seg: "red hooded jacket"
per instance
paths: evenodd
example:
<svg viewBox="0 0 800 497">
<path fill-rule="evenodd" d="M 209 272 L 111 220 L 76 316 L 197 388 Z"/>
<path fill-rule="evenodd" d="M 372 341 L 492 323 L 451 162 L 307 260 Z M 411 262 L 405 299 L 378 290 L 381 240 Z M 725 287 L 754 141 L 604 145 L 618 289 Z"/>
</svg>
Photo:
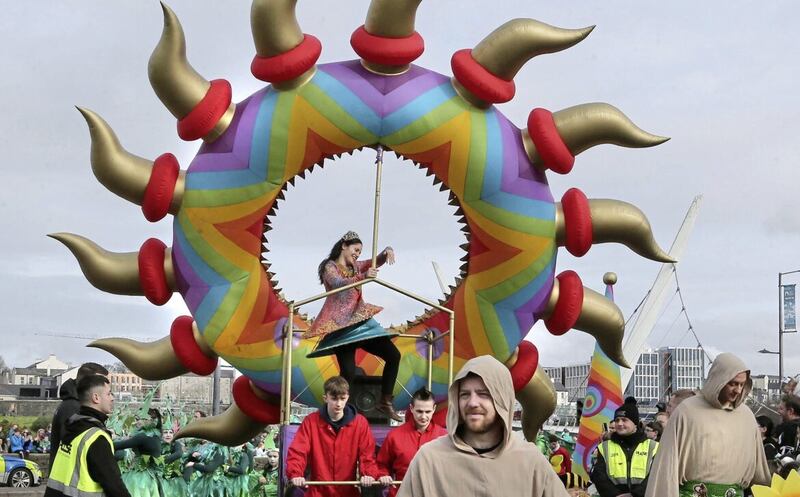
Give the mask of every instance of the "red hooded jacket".
<svg viewBox="0 0 800 497">
<path fill-rule="evenodd" d="M 303 421 L 292 442 L 287 454 L 286 469 L 287 479 L 305 476 L 307 467 L 311 467 L 309 481 L 347 481 L 356 480 L 357 463 L 361 474 L 377 478 L 377 467 L 375 463 L 375 443 L 368 422 L 364 416 L 356 413 L 354 406 L 346 405 L 344 416 L 338 434 L 320 411 L 308 415 Z M 305 497 L 356 497 L 360 495 L 357 487 L 343 486 L 310 486 L 305 493 Z"/>
<path fill-rule="evenodd" d="M 447 435 L 447 431 L 442 427 L 431 422 L 425 432 L 421 433 L 417 431 L 413 417 L 402 425 L 394 429 L 388 434 L 377 456 L 377 461 L 379 477 L 389 475 L 395 480 L 403 480 L 406 472 L 411 461 L 421 446 L 439 437 Z M 389 497 L 393 497 L 398 493 L 398 488 L 393 486 L 389 491 Z"/>
</svg>

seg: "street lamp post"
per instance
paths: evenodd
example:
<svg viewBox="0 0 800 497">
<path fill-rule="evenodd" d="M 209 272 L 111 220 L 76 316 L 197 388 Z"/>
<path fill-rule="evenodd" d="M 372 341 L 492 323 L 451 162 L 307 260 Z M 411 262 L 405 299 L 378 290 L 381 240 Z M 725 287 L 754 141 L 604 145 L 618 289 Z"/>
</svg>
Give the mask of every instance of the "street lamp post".
<svg viewBox="0 0 800 497">
<path fill-rule="evenodd" d="M 779 385 L 782 381 L 782 370 L 781 353 L 779 352 L 771 351 L 766 349 L 762 349 L 757 352 L 763 354 L 774 354 L 779 356 Z"/>
<path fill-rule="evenodd" d="M 783 286 L 782 282 L 783 276 L 798 273 L 800 273 L 800 269 L 787 272 L 778 272 L 778 304 L 779 308 L 778 317 L 778 332 L 779 344 L 777 355 L 778 353 L 779 369 L 779 382 L 783 383 L 783 334 L 788 332 L 783 329 Z"/>
</svg>

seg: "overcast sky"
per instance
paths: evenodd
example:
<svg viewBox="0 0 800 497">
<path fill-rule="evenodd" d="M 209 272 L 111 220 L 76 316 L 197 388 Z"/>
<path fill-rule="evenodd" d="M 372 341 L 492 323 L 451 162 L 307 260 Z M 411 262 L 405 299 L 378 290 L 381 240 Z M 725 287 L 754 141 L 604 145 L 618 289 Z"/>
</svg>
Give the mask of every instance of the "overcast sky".
<svg viewBox="0 0 800 497">
<path fill-rule="evenodd" d="M 739 354 L 755 372 L 777 373 L 777 356 L 756 354 L 759 348 L 777 349 L 777 273 L 799 269 L 800 218 L 797 212 L 797 137 L 799 133 L 797 3 L 789 1 L 548 1 L 423 1 L 417 16 L 417 28 L 427 43 L 419 64 L 449 75 L 451 53 L 476 44 L 503 21 L 526 16 L 562 27 L 598 26 L 584 42 L 567 51 L 530 60 L 516 78 L 516 98 L 499 108 L 521 128 L 533 106 L 557 110 L 584 102 L 603 101 L 617 106 L 643 128 L 672 140 L 654 149 L 632 150 L 603 145 L 580 155 L 571 175 L 549 175 L 555 198 L 575 185 L 592 198 L 616 198 L 636 204 L 648 215 L 659 243 L 668 248 L 694 195 L 703 194 L 705 199 L 678 274 L 686 307 L 698 335 L 712 355 L 724 350 Z M 172 151 L 186 168 L 199 144 L 182 142 L 175 134 L 175 121 L 151 91 L 146 72 L 148 58 L 161 33 L 161 11 L 156 1 L 55 1 L 23 2 L 2 0 L 0 22 L 0 92 L 3 192 L 0 198 L 0 303 L 2 355 L 10 365 L 23 366 L 51 353 L 68 362 L 115 360 L 106 353 L 84 348 L 83 336 L 125 336 L 147 340 L 165 336 L 174 317 L 186 312 L 179 295 L 159 309 L 142 298 L 107 295 L 89 285 L 68 250 L 44 234 L 63 230 L 85 235 L 110 251 L 133 251 L 153 235 L 170 244 L 171 217 L 156 224 L 147 223 L 138 207 L 115 196 L 96 181 L 90 169 L 88 131 L 74 104 L 92 108 L 109 122 L 128 151 L 149 158 Z M 364 152 L 306 177 L 288 192 L 270 231 L 272 265 L 289 297 L 299 299 L 321 291 L 313 271 L 334 240 L 350 228 L 370 239 L 374 156 Z M 456 275 L 463 237 L 445 197 L 417 168 L 388 156 L 383 187 L 380 245 L 393 245 L 399 260 L 381 276 L 433 299 L 440 295 L 430 261 L 438 261 L 450 283 Z M 207 79 L 228 78 L 238 102 L 262 86 L 248 71 L 254 50 L 249 29 L 249 2 L 171 1 L 186 31 L 190 63 Z M 581 260 L 559 251 L 558 270 L 576 269 L 586 285 L 602 290 L 602 273 L 618 272 L 617 301 L 627 317 L 653 282 L 660 266 L 618 246 L 596 246 Z M 369 2 L 345 0 L 340 2 L 300 1 L 297 7 L 301 28 L 323 41 L 321 63 L 356 58 L 349 44 L 350 33 L 363 22 Z M 537 325 L 528 337 L 539 346 L 545 366 L 588 361 L 594 340 L 579 331 L 555 338 Z M 694 345 L 676 298 L 668 305 L 649 343 L 655 346 Z M 385 306 L 384 325 L 413 318 L 422 308 L 376 288 L 366 289 L 367 300 Z M 787 374 L 800 372 L 799 336 L 785 338 Z"/>
</svg>

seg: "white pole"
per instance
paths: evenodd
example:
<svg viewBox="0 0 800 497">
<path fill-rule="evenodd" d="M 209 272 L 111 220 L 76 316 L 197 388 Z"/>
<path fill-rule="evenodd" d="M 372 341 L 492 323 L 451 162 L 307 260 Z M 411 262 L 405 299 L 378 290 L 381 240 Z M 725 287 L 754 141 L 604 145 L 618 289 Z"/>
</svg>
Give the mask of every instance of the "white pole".
<svg viewBox="0 0 800 497">
<path fill-rule="evenodd" d="M 670 280 L 673 269 L 673 263 L 663 264 L 648 295 L 643 303 L 641 313 L 633 328 L 627 335 L 627 339 L 623 346 L 623 354 L 632 368 L 635 368 L 646 342 L 654 327 L 667 297 L 667 286 Z M 702 195 L 698 195 L 693 201 L 689 208 L 685 218 L 674 240 L 669 252 L 671 258 L 680 261 L 692 230 L 702 201 Z M 633 374 L 633 369 L 621 368 L 621 386 L 624 393 Z"/>
<path fill-rule="evenodd" d="M 441 274 L 441 270 L 437 262 L 432 261 L 432 266 L 442 293 L 446 295 L 447 293 L 447 289 L 445 285 Z"/>
</svg>

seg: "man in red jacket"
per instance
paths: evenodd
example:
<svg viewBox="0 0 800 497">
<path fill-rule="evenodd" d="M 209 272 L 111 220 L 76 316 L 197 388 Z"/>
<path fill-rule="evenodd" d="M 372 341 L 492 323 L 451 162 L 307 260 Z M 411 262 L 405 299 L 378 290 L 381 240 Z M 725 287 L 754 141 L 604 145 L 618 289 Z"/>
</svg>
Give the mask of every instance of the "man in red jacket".
<svg viewBox="0 0 800 497">
<path fill-rule="evenodd" d="M 368 422 L 365 417 L 357 413 L 354 406 L 347 404 L 349 396 L 349 386 L 346 380 L 339 375 L 325 381 L 323 398 L 325 405 L 318 411 L 310 414 L 303 421 L 288 451 L 286 466 L 286 474 L 292 485 L 299 487 L 306 487 L 305 476 L 308 468 L 311 481 L 355 481 L 357 469 L 361 475 L 360 482 L 363 486 L 373 485 L 377 476 L 377 468 L 375 462 L 375 443 Z M 346 486 L 311 486 L 305 493 L 306 497 L 359 497 L 358 488 Z"/>
<path fill-rule="evenodd" d="M 435 404 L 432 393 L 424 387 L 413 393 L 410 409 L 413 417 L 404 424 L 390 432 L 382 445 L 377 458 L 378 472 L 380 476 L 380 483 L 387 485 L 391 484 L 392 480 L 402 480 L 411 461 L 421 446 L 428 442 L 447 434 L 446 430 L 432 422 Z M 397 487 L 392 487 L 389 492 L 389 497 L 395 497 L 398 491 Z"/>
</svg>

